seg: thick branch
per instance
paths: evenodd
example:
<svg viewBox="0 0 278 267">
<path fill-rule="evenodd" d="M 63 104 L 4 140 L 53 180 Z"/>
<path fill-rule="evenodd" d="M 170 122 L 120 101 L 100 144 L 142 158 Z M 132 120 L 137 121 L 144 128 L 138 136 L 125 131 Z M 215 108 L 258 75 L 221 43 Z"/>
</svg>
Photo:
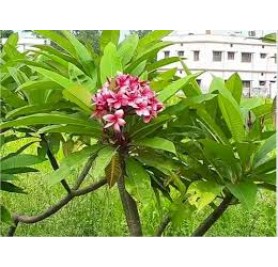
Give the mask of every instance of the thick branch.
<svg viewBox="0 0 278 267">
<path fill-rule="evenodd" d="M 163 233 L 171 221 L 171 219 L 169 215 L 167 215 L 162 221 L 157 230 L 155 234 L 156 237 L 160 237 Z"/>
<path fill-rule="evenodd" d="M 88 174 L 92 166 L 92 164 L 95 158 L 95 155 L 94 157 L 90 157 L 84 167 L 78 178 L 74 187 L 73 186 L 73 190 L 77 190 L 80 186 Z"/>
<path fill-rule="evenodd" d="M 126 219 L 126 220 L 129 230 L 131 236 L 143 236 L 142 231 L 140 219 L 138 211 L 136 202 L 134 200 L 125 189 L 124 177 L 125 176 L 121 175 L 118 181 L 118 187 L 123 207 Z"/>
<path fill-rule="evenodd" d="M 103 179 L 86 187 L 82 189 L 76 190 L 72 190 L 71 194 L 69 194 L 59 201 L 59 202 L 48 208 L 45 212 L 35 216 L 17 215 L 13 215 L 13 218 L 14 222 L 19 222 L 29 224 L 36 223 L 45 219 L 49 217 L 57 212 L 67 204 L 74 198 L 78 196 L 84 195 L 88 193 L 96 190 L 106 184 L 107 180 Z"/>
<path fill-rule="evenodd" d="M 44 134 L 41 134 L 41 139 L 45 142 L 47 151 L 46 152 L 49 160 L 53 169 L 56 170 L 59 168 L 58 162 L 57 161 L 55 157 L 51 151 L 47 140 Z M 71 193 L 71 190 L 65 179 L 61 180 L 61 182 L 62 185 L 69 194 Z"/>
<path fill-rule="evenodd" d="M 216 209 L 201 223 L 197 229 L 193 232 L 192 237 L 203 236 L 211 227 L 221 216 L 226 210 L 231 202 L 233 198 L 232 194 L 228 193 L 227 195 Z"/>
</svg>

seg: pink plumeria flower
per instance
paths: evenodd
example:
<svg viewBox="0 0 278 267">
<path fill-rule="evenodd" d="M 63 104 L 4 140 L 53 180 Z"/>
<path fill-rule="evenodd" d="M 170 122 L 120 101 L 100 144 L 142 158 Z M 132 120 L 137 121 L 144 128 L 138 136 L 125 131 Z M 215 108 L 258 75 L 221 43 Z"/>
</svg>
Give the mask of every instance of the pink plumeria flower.
<svg viewBox="0 0 278 267">
<path fill-rule="evenodd" d="M 107 128 L 113 126 L 114 130 L 118 132 L 122 131 L 121 130 L 120 127 L 125 125 L 126 123 L 124 119 L 123 120 L 124 112 L 121 108 L 120 110 L 117 110 L 114 114 L 110 114 L 103 116 L 103 118 L 107 123 L 104 128 Z"/>
<path fill-rule="evenodd" d="M 111 98 L 108 98 L 107 101 L 109 106 L 114 108 L 117 109 L 118 109 L 123 106 L 127 106 L 128 102 L 128 97 L 124 94 L 121 92 L 117 92 L 119 93 L 111 93 Z"/>
<path fill-rule="evenodd" d="M 135 103 L 136 105 L 135 110 L 137 115 L 142 116 L 149 116 L 150 114 L 150 110 L 148 104 L 149 103 L 145 100 L 140 99 L 140 100 Z"/>
<path fill-rule="evenodd" d="M 141 96 L 144 97 L 149 98 L 153 98 L 155 95 L 153 91 L 147 86 L 146 86 L 142 88 L 141 91 Z"/>
</svg>

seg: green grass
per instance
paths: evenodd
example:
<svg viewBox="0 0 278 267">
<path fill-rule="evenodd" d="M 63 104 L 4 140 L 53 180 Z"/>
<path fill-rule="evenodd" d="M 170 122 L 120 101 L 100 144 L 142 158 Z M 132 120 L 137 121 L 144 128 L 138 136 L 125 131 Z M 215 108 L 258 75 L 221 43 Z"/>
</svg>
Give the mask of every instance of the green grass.
<svg viewBox="0 0 278 267">
<path fill-rule="evenodd" d="M 104 186 L 101 190 L 76 198 L 61 210 L 53 216 L 41 222 L 29 225 L 25 224 L 20 224 L 16 233 L 17 236 L 128 236 L 126 225 L 118 192 L 116 187 L 109 189 Z M 276 236 L 276 202 L 275 193 L 261 190 L 257 197 L 257 203 L 253 210 L 248 211 L 240 205 L 232 206 L 228 209 L 215 225 L 209 230 L 206 236 Z M 2 191 L 2 201 L 11 211 L 19 214 L 34 215 L 43 212 L 46 208 L 60 200 L 65 195 L 65 191 L 60 184 L 48 188 L 44 174 L 51 172 L 51 167 L 47 161 L 36 167 L 43 173 L 35 174 L 21 175 L 16 183 L 24 188 L 28 191 L 28 195 L 6 193 Z M 157 208 L 157 204 L 153 201 L 146 206 L 140 207 L 140 211 L 144 235 L 152 236 L 165 212 Z M 177 225 L 171 224 L 165 232 L 165 236 L 189 236 L 198 225 L 212 210 L 208 207 L 196 215 L 186 219 L 181 223 Z M 1 153 L 7 153 L 7 150 L 14 151 L 19 146 L 19 142 L 13 142 L 7 147 L 3 149 Z M 7 225 L 1 224 L 1 235 L 5 235 L 8 229 Z M 36 148 L 33 146 L 26 152 L 34 153 Z M 67 180 L 71 185 L 74 180 L 74 175 Z M 92 178 L 88 177 L 86 183 L 92 182 Z"/>
</svg>

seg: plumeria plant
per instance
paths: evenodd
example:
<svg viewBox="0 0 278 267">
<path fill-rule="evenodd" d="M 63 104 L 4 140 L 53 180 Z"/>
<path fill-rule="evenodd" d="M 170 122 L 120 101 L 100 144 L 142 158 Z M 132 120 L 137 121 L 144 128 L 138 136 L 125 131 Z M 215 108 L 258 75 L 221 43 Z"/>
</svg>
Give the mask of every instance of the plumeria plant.
<svg viewBox="0 0 278 267">
<path fill-rule="evenodd" d="M 248 103 L 242 99 L 242 83 L 239 76 L 235 74 L 226 82 L 218 78 L 213 79 L 209 93 L 204 94 L 195 79 L 200 73 L 192 74 L 179 56 L 156 61 L 157 52 L 173 43 L 162 41 L 172 31 L 153 31 L 140 39 L 135 33 L 119 43 L 119 31 L 103 31 L 100 40 L 100 52 L 94 52 L 91 46 L 80 43 L 70 31 L 35 31 L 39 35 L 50 40 L 57 46 L 39 45 L 22 54 L 17 49 L 17 34 L 12 35 L 5 44 L 1 56 L 1 146 L 5 148 L 14 140 L 24 139 L 28 142 L 14 153 L 6 154 L 1 158 L 1 189 L 10 193 L 28 193 L 28 189 L 18 186 L 15 179 L 19 174 L 38 171 L 35 165 L 47 160 L 53 169 L 46 177 L 49 186 L 63 186 L 66 194 L 59 202 L 37 215 L 25 215 L 19 214 L 3 202 L 1 206 L 1 221 L 10 225 L 8 235 L 13 237 L 19 224 L 33 224 L 52 216 L 77 197 L 90 193 L 108 185 L 109 190 L 118 190 L 130 236 L 145 236 L 140 214 L 160 207 L 161 223 L 153 227 L 156 231 L 146 234 L 159 236 L 164 234 L 169 224 L 188 219 L 190 214 L 197 213 L 204 208 L 212 208 L 211 213 L 194 232 L 194 236 L 204 235 L 230 205 L 242 204 L 250 209 L 254 204 L 257 191 L 263 188 L 275 191 L 275 128 L 273 124 L 273 102 Z M 175 68 L 163 73 L 159 71 L 161 67 L 178 61 L 186 72 L 186 77 L 177 77 Z M 36 155 L 24 153 L 28 147 L 36 147 Z M 68 177 L 73 175 L 77 170 L 78 174 L 74 182 L 70 183 Z M 64 155 L 59 161 L 57 156 L 62 150 Z"/>
</svg>

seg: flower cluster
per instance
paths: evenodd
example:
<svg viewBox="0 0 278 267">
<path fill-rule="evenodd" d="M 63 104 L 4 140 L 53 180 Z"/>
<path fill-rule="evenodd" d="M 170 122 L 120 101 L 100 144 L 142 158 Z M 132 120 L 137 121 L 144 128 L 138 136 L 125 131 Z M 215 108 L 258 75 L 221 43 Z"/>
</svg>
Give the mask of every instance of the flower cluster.
<svg viewBox="0 0 278 267">
<path fill-rule="evenodd" d="M 145 123 L 151 122 L 151 119 L 156 117 L 158 112 L 160 112 L 163 108 L 162 104 L 156 97 L 156 93 L 151 89 L 146 81 L 142 81 L 137 77 L 121 74 L 105 83 L 103 87 L 92 97 L 93 104 L 95 105 L 95 110 L 92 116 L 101 119 L 106 123 L 105 128 L 113 126 L 115 131 L 121 131 L 120 127 L 125 125 L 124 117 L 129 114 L 136 114 L 141 117 Z"/>
</svg>

